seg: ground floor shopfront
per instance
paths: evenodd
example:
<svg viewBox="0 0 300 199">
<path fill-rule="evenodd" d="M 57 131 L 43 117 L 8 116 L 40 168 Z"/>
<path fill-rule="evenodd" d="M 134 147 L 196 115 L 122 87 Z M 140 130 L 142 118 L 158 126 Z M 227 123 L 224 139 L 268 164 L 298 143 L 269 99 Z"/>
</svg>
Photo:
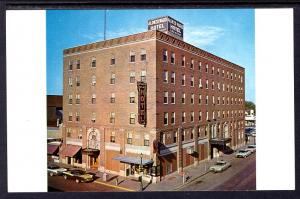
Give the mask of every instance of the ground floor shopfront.
<svg viewBox="0 0 300 199">
<path fill-rule="evenodd" d="M 161 136 L 167 132 L 148 129 L 138 130 L 122 128 L 96 127 L 80 127 L 81 139 L 65 136 L 64 141 L 58 152 L 60 158 L 60 162 L 66 164 L 76 167 L 129 177 L 137 178 L 143 174 L 143 180 L 155 182 L 160 180 L 172 173 L 177 172 L 181 172 L 186 168 L 198 164 L 202 161 L 217 157 L 231 150 L 231 151 L 241 146 L 245 143 L 243 139 L 243 127 L 240 127 L 239 122 L 223 122 L 213 121 L 206 125 L 200 125 L 168 130 L 177 135 L 175 140 L 172 136 L 173 143 L 165 143 L 168 136 Z"/>
</svg>

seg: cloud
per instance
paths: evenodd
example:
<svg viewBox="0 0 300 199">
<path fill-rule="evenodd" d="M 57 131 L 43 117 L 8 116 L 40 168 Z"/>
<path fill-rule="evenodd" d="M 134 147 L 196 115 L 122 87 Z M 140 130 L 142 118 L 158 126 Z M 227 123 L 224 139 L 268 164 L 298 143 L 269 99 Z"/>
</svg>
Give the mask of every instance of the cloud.
<svg viewBox="0 0 300 199">
<path fill-rule="evenodd" d="M 198 47 L 208 46 L 210 45 L 214 45 L 214 42 L 222 36 L 224 35 L 225 31 L 223 28 L 212 26 L 204 26 L 200 27 L 190 26 L 186 26 L 184 32 L 184 39 L 185 41 L 194 45 Z"/>
</svg>

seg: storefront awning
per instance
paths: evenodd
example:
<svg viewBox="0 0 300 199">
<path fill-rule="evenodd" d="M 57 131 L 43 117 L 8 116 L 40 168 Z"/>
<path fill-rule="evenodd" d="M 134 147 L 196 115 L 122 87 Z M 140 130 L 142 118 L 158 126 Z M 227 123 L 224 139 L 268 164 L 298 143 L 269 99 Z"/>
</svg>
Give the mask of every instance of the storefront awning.
<svg viewBox="0 0 300 199">
<path fill-rule="evenodd" d="M 221 146 L 225 145 L 231 141 L 231 138 L 213 138 L 211 139 L 210 140 L 210 144 L 217 145 L 223 145 Z"/>
<path fill-rule="evenodd" d="M 59 153 L 62 155 L 69 157 L 74 157 L 81 149 L 81 147 L 76 145 L 66 145 L 66 147 Z"/>
<path fill-rule="evenodd" d="M 93 156 L 98 156 L 100 152 L 100 150 L 98 149 L 86 148 L 82 150 L 82 152 L 88 155 Z"/>
<path fill-rule="evenodd" d="M 114 157 L 113 160 L 117 160 L 123 163 L 132 164 L 140 165 L 141 163 L 141 159 L 137 157 Z M 153 162 L 153 160 L 144 159 L 143 157 L 142 162 L 143 167 L 145 165 L 152 164 Z"/>
<path fill-rule="evenodd" d="M 50 155 L 54 155 L 58 153 L 59 149 L 59 145 L 48 144 L 47 147 L 47 154 Z"/>
</svg>

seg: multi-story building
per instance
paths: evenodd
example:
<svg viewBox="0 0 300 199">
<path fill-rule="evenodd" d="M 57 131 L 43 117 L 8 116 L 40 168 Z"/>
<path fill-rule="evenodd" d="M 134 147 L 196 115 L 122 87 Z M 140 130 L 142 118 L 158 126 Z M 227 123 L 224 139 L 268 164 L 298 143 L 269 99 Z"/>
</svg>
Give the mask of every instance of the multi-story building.
<svg viewBox="0 0 300 199">
<path fill-rule="evenodd" d="M 245 73 L 243 68 L 183 41 L 183 25 L 170 17 L 162 18 L 148 21 L 149 31 L 132 35 L 75 47 L 64 50 L 64 78 L 63 109 L 65 117 L 63 123 L 64 143 L 60 153 L 61 162 L 87 168 L 93 168 L 112 173 L 129 176 L 139 175 L 140 166 L 142 165 L 144 178 L 154 182 L 175 171 L 181 172 L 185 167 L 196 165 L 201 161 L 218 156 L 220 151 L 236 148 L 244 144 L 244 80 Z"/>
</svg>

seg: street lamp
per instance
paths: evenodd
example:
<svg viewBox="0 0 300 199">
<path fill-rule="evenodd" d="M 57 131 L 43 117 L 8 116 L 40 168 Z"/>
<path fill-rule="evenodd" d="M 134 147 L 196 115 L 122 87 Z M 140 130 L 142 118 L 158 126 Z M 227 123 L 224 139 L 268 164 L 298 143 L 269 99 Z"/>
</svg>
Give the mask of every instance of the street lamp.
<svg viewBox="0 0 300 199">
<path fill-rule="evenodd" d="M 141 152 L 140 157 L 140 161 L 141 159 L 140 164 L 140 191 L 143 191 L 143 187 L 142 176 L 142 161 L 143 155 Z"/>
</svg>

